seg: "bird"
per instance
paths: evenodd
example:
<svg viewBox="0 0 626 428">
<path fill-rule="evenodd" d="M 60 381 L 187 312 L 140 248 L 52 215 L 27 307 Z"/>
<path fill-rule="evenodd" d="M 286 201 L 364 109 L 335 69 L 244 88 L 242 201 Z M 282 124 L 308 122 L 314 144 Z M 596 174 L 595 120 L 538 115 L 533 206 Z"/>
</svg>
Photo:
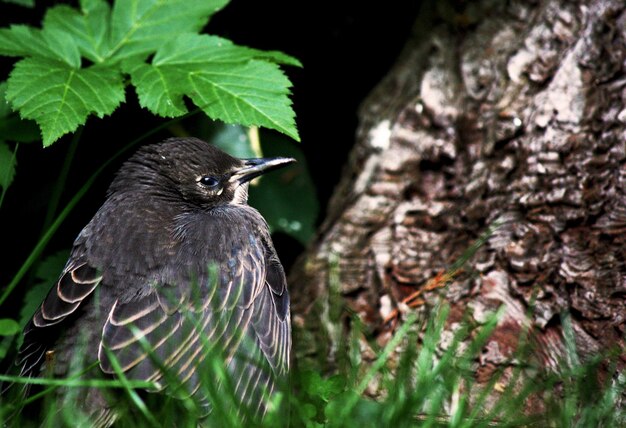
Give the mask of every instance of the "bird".
<svg viewBox="0 0 626 428">
<path fill-rule="evenodd" d="M 212 405 L 206 386 L 207 378 L 216 391 L 224 391 L 229 387 L 236 401 L 236 411 L 253 418 L 263 418 L 275 393 L 282 388 L 289 371 L 291 343 L 290 305 L 285 272 L 272 242 L 268 225 L 259 212 L 247 204 L 248 187 L 251 180 L 269 171 L 283 167 L 296 160 L 287 157 L 239 159 L 198 138 L 170 138 L 160 142 L 143 146 L 122 165 L 111 183 L 104 203 L 74 241 L 69 258 L 59 278 L 23 330 L 23 342 L 15 362 L 23 377 L 68 377 L 81 359 L 83 366 L 91 364 L 100 375 L 152 382 L 148 391 L 196 399 L 211 413 Z M 117 417 L 114 398 L 105 396 L 101 389 L 91 388 L 84 395 L 84 410 L 95 425 L 110 426 Z M 228 381 L 211 372 L 208 361 L 217 354 L 221 359 Z"/>
</svg>

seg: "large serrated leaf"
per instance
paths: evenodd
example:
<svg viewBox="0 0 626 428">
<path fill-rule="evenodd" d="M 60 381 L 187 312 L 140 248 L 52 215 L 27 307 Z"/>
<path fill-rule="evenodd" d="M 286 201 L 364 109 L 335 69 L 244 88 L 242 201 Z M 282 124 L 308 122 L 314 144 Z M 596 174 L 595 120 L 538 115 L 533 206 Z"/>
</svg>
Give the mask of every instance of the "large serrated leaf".
<svg viewBox="0 0 626 428">
<path fill-rule="evenodd" d="M 161 46 L 157 51 L 152 62 L 156 66 L 167 65 L 188 66 L 209 63 L 213 64 L 222 63 L 235 63 L 246 62 L 253 59 L 261 59 L 280 64 L 302 66 L 298 60 L 281 52 L 273 51 L 263 51 L 243 46 L 236 45 L 229 40 L 216 36 L 193 34 L 183 34 Z"/>
<path fill-rule="evenodd" d="M 80 50 L 81 54 L 85 57 L 96 63 L 101 63 L 110 50 L 108 36 L 109 32 L 110 12 L 110 7 L 107 2 L 100 0 L 93 0 L 89 2 L 83 2 L 81 11 L 62 5 L 54 7 L 48 10 L 45 16 L 43 25 L 45 29 L 51 29 L 64 32 L 72 37 Z"/>
<path fill-rule="evenodd" d="M 197 32 L 208 22 L 209 17 L 227 4 L 229 0 L 129 0 L 127 1 L 116 1 L 112 11 L 111 48 L 110 56 L 121 59 L 140 54 L 152 52 L 165 43 L 181 34 Z"/>
<path fill-rule="evenodd" d="M 213 36 L 193 34 L 204 26 L 212 14 L 224 6 L 229 0 L 116 0 L 111 8 L 105 0 L 80 0 L 80 11 L 65 5 L 51 7 L 45 15 L 42 30 L 22 26 L 0 29 L 0 55 L 27 57 L 17 63 L 10 75 L 8 97 L 13 108 L 19 111 L 22 118 L 33 119 L 39 125 L 45 146 L 84 123 L 91 113 L 101 117 L 112 112 L 124 99 L 124 73 L 129 73 L 142 106 L 162 117 L 177 117 L 186 113 L 185 97 L 189 98 L 211 117 L 230 123 L 260 126 L 276 129 L 298 140 L 289 94 L 290 82 L 276 64 L 301 66 L 298 60 L 280 52 L 266 52 L 235 45 L 228 40 Z M 96 65 L 83 69 L 81 58 L 85 58 Z M 155 54 L 151 63 L 145 63 L 151 54 Z"/>
<path fill-rule="evenodd" d="M 62 30 L 57 28 L 44 28 L 42 35 L 46 41 L 51 50 L 56 53 L 61 60 L 73 68 L 80 68 L 81 62 L 80 52 L 74 38 L 69 34 Z"/>
<path fill-rule="evenodd" d="M 182 96 L 185 91 L 186 74 L 184 70 L 174 68 L 164 69 L 143 63 L 130 67 L 129 71 L 131 75 L 132 82 L 136 89 L 139 100 L 141 106 L 148 109 L 155 114 L 165 117 L 178 117 L 188 112 Z"/>
<path fill-rule="evenodd" d="M 261 126 L 277 130 L 284 133 L 296 140 L 300 140 L 294 121 L 294 113 L 290 106 L 291 102 L 288 98 L 290 83 L 276 64 L 260 61 L 250 61 L 243 64 L 224 64 L 206 65 L 190 73 L 189 78 L 191 86 L 190 97 L 196 105 L 202 109 L 209 117 L 221 120 L 227 123 L 237 123 L 249 126 Z"/>
<path fill-rule="evenodd" d="M 184 34 L 165 44 L 157 51 L 151 64 L 140 63 L 128 68 L 142 105 L 156 114 L 171 117 L 179 116 L 187 112 L 182 96 L 187 96 L 210 117 L 229 123 L 250 126 L 262 126 L 283 132 L 297 140 L 298 136 L 294 121 L 294 114 L 288 98 L 290 83 L 276 63 L 288 62 L 298 64 L 297 60 L 278 52 L 266 52 L 235 45 L 229 41 L 215 36 Z"/>
<path fill-rule="evenodd" d="M 6 99 L 6 93 L 7 83 L 3 81 L 0 85 L 0 138 L 8 141 L 23 142 L 30 142 L 39 140 L 39 130 L 34 121 L 21 120 L 16 112 L 11 109 L 10 105 Z M 0 171 L 4 170 L 0 167 Z"/>
<path fill-rule="evenodd" d="M 35 120 L 41 128 L 44 146 L 48 146 L 65 133 L 72 132 L 80 125 L 84 123 L 91 113 L 101 117 L 112 113 L 124 99 L 124 88 L 120 72 L 113 68 L 101 67 L 96 66 L 84 69 L 74 69 L 60 62 L 37 58 L 28 58 L 17 63 L 8 81 L 7 99 L 11 102 L 14 108 L 19 110 L 22 117 Z"/>
<path fill-rule="evenodd" d="M 41 30 L 22 25 L 13 25 L 8 28 L 0 28 L 0 55 L 9 56 L 34 56 L 52 59 L 62 59 L 53 51 L 44 38 Z"/>
</svg>

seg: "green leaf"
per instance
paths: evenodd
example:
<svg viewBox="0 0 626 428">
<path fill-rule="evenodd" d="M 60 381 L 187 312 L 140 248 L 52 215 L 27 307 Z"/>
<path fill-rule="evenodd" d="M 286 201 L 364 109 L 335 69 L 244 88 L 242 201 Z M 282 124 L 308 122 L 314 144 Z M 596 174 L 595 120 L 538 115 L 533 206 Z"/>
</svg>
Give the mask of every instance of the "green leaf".
<svg viewBox="0 0 626 428">
<path fill-rule="evenodd" d="M 294 59 L 278 52 L 265 52 L 235 45 L 229 41 L 218 37 L 203 35 L 184 34 L 165 44 L 157 51 L 151 64 L 129 61 L 125 67 L 130 73 L 142 106 L 157 114 L 168 117 L 179 116 L 187 112 L 182 96 L 187 95 L 210 117 L 229 123 L 250 126 L 262 126 L 280 131 L 298 140 L 291 103 L 288 97 L 290 82 L 276 64 L 277 62 L 300 64 Z"/>
<path fill-rule="evenodd" d="M 60 59 L 50 47 L 44 38 L 41 30 L 22 25 L 13 25 L 8 28 L 0 28 L 0 55 L 9 56 L 35 56 L 52 59 Z"/>
<path fill-rule="evenodd" d="M 166 65 L 177 66 L 187 66 L 223 63 L 237 63 L 246 62 L 253 59 L 263 59 L 279 64 L 302 66 L 297 59 L 278 51 L 263 51 L 247 47 L 236 45 L 229 40 L 216 36 L 192 34 L 183 34 L 166 43 L 159 48 L 153 59 L 152 64 L 156 66 Z"/>
<path fill-rule="evenodd" d="M 40 280 L 47 282 L 49 288 L 57 281 L 70 255 L 70 249 L 64 249 L 66 250 L 61 250 L 44 258 L 35 269 L 35 277 Z M 38 299 L 40 302 L 44 299 Z"/>
<path fill-rule="evenodd" d="M 14 107 L 20 110 L 21 117 L 35 120 L 41 128 L 44 146 L 48 146 L 65 133 L 72 132 L 80 125 L 84 123 L 90 114 L 95 114 L 99 117 L 110 114 L 124 99 L 124 88 L 121 76 L 118 70 L 112 68 L 96 66 L 84 69 L 73 69 L 62 63 L 38 58 L 28 58 L 18 62 L 12 72 L 8 81 L 7 97 Z"/>
<path fill-rule="evenodd" d="M 3 0 L 3 2 L 8 3 L 12 3 L 25 7 L 33 8 L 35 4 L 35 1 L 33 0 Z"/>
<path fill-rule="evenodd" d="M 80 0 L 80 11 L 65 5 L 51 7 L 45 15 L 42 30 L 20 25 L 0 29 L 0 55 L 28 57 L 16 64 L 9 78 L 8 98 L 21 117 L 35 120 L 40 127 L 45 147 L 84 123 L 91 113 L 100 116 L 111 114 L 124 98 L 123 73 L 129 73 L 139 98 L 140 105 L 163 117 L 177 117 L 187 113 L 186 96 L 211 117 L 229 123 L 271 128 L 284 133 L 297 140 L 298 136 L 289 94 L 290 83 L 277 64 L 301 66 L 299 60 L 280 52 L 272 51 L 266 52 L 236 45 L 225 39 L 213 36 L 193 34 L 202 28 L 213 14 L 224 6 L 229 0 L 116 0 L 111 8 L 105 0 Z M 82 56 L 96 65 L 81 69 Z M 150 65 L 145 61 L 152 53 L 154 57 Z"/>
<path fill-rule="evenodd" d="M 228 0 L 130 0 L 126 1 L 116 1 L 112 11 L 111 48 L 109 55 L 120 59 L 152 52 L 160 46 L 181 34 L 197 32 L 205 26 L 210 16 L 227 4 Z"/>
<path fill-rule="evenodd" d="M 303 67 L 302 63 L 296 58 L 279 51 L 257 51 L 263 53 L 262 58 L 273 61 L 278 64 L 281 64 L 298 67 Z"/>
<path fill-rule="evenodd" d="M 247 132 L 247 128 L 239 125 L 230 125 L 219 122 L 213 122 L 202 120 L 203 124 L 208 124 L 208 129 L 201 130 L 199 135 L 205 140 L 225 151 L 231 155 L 240 158 L 251 158 L 258 157 L 252 148 Z"/>
<path fill-rule="evenodd" d="M 175 117 L 183 115 L 188 111 L 186 107 L 182 96 L 186 90 L 185 86 L 186 74 L 182 69 L 174 69 L 166 70 L 143 63 L 140 63 L 133 66 L 127 66 L 131 75 L 132 82 L 136 89 L 140 104 L 142 107 L 146 108 L 155 114 L 165 117 Z"/>
<path fill-rule="evenodd" d="M 54 7 L 48 10 L 45 16 L 43 25 L 45 29 L 53 29 L 57 31 L 62 31 L 71 36 L 75 42 L 83 56 L 96 63 L 102 63 L 110 50 L 108 36 L 110 25 L 110 7 L 107 2 L 100 0 L 81 1 L 81 11 L 62 5 Z"/>
<path fill-rule="evenodd" d="M 23 143 L 27 143 L 39 140 L 40 138 L 40 133 L 36 123 L 30 120 L 23 120 L 15 113 L 4 117 L 0 117 L 0 134 L 5 140 Z"/>
<path fill-rule="evenodd" d="M 11 336 L 17 334 L 20 330 L 20 326 L 16 321 L 12 319 L 5 318 L 0 320 L 0 336 Z"/>
<path fill-rule="evenodd" d="M 60 60 L 75 68 L 80 67 L 80 55 L 74 39 L 68 34 L 55 28 L 40 30 L 21 25 L 14 25 L 9 28 L 4 28 L 0 29 L 0 55 L 11 56 L 29 56 L 45 58 L 55 60 Z"/>
<path fill-rule="evenodd" d="M 331 400 L 335 396 L 343 392 L 346 388 L 346 381 L 344 377 L 340 375 L 335 375 L 328 378 L 322 378 L 319 373 L 308 370 L 302 373 L 302 381 L 307 393 L 311 396 L 318 397 L 327 402 Z"/>
<path fill-rule="evenodd" d="M 15 175 L 15 171 L 16 163 L 15 154 L 9 147 L 5 142 L 0 141 L 0 188 L 5 189 L 9 187 L 12 182 Z"/>
<path fill-rule="evenodd" d="M 275 134 L 261 133 L 261 143 L 263 156 L 270 157 L 280 156 L 293 157 L 299 162 L 263 176 L 258 186 L 250 186 L 249 204 L 258 209 L 267 221 L 273 232 L 279 231 L 289 235 L 306 245 L 314 235 L 316 219 L 318 215 L 319 207 L 314 186 L 306 165 L 306 160 L 296 144 L 282 136 Z"/>
<path fill-rule="evenodd" d="M 290 99 L 288 98 L 290 83 L 276 64 L 256 60 L 243 64 L 209 64 L 190 73 L 189 78 L 191 86 L 191 100 L 211 118 L 221 120 L 227 123 L 237 123 L 249 126 L 262 126 L 280 131 L 299 141 Z"/>
<path fill-rule="evenodd" d="M 13 112 L 6 98 L 7 83 L 3 81 L 0 85 L 0 135 L 2 139 L 17 142 L 31 142 L 39 139 L 39 131 L 34 121 L 21 120 L 17 113 Z"/>
<path fill-rule="evenodd" d="M 13 112 L 7 100 L 6 99 L 6 92 L 7 84 L 6 82 L 2 82 L 1 84 L 0 82 L 0 118 L 4 118 L 12 114 Z"/>
<path fill-rule="evenodd" d="M 50 49 L 65 63 L 74 68 L 80 68 L 81 62 L 79 50 L 73 37 L 69 34 L 57 28 L 44 28 L 42 35 L 46 41 Z"/>
</svg>

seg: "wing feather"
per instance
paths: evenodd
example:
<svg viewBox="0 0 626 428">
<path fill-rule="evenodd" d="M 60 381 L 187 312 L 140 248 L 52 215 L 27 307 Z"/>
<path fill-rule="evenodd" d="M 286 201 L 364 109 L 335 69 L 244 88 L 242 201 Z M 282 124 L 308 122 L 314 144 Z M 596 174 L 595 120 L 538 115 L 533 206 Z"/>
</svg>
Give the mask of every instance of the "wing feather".
<svg viewBox="0 0 626 428">
<path fill-rule="evenodd" d="M 153 286 L 149 294 L 114 305 L 103 328 L 99 357 L 103 372 L 114 373 L 104 349 L 108 350 L 117 358 L 128 377 L 159 382 L 165 377 L 159 367 L 164 367 L 179 378 L 190 396 L 199 390 L 201 377 L 196 371 L 209 354 L 222 354 L 239 400 L 260 412 L 265 412 L 267 398 L 275 389 L 278 378 L 285 375 L 289 367 L 290 337 L 289 305 L 284 272 L 272 249 L 259 240 L 250 240 L 256 244 L 235 246 L 223 263 L 216 262 L 220 269 L 217 273 L 219 281 L 212 287 L 194 287 L 189 284 L 177 285 L 175 295 L 166 297 L 171 286 L 163 287 Z M 211 284 L 211 278 L 200 278 L 199 284 Z M 144 349 L 146 341 L 152 348 L 150 352 Z"/>
<path fill-rule="evenodd" d="M 117 300 L 114 304 L 104 325 L 98 355 L 101 369 L 107 373 L 114 373 L 115 371 L 106 350 L 111 351 L 124 371 L 131 369 L 148 357 L 150 353 L 168 343 L 168 339 L 173 336 L 182 324 L 182 317 L 178 312 L 169 316 L 159 304 L 155 295 L 148 295 L 138 300 L 122 304 Z M 144 349 L 146 341 L 150 349 Z"/>
<path fill-rule="evenodd" d="M 101 281 L 102 277 L 95 268 L 90 267 L 86 262 L 77 260 L 68 264 L 54 288 L 49 293 L 40 307 L 36 312 L 32 320 L 35 327 L 47 327 L 58 323 L 62 321 L 76 310 L 84 300 L 91 294 Z"/>
<path fill-rule="evenodd" d="M 24 341 L 18 353 L 16 365 L 21 366 L 20 373 L 24 376 L 30 376 L 34 375 L 44 359 L 45 354 L 51 342 L 57 336 L 47 328 L 57 325 L 76 312 L 77 308 L 88 298 L 102 281 L 102 277 L 98 271 L 87 263 L 81 255 L 81 248 L 75 248 L 65 268 L 56 284 L 50 291 L 25 328 L 24 333 Z"/>
</svg>

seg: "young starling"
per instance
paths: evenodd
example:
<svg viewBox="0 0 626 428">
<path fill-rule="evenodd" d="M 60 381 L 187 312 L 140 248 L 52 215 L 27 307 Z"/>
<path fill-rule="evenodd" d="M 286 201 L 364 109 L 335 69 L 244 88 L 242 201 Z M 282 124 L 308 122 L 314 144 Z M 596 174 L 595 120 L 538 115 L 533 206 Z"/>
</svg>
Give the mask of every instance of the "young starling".
<svg viewBox="0 0 626 428">
<path fill-rule="evenodd" d="M 249 180 L 295 161 L 289 158 L 237 159 L 196 138 L 174 138 L 144 147 L 124 163 L 110 187 L 106 201 L 75 240 L 70 257 L 59 279 L 24 330 L 24 341 L 17 360 L 23 376 L 69 376 L 79 351 L 87 364 L 96 362 L 101 372 L 108 375 L 123 373 L 128 379 L 154 381 L 157 389 L 175 395 L 203 395 L 202 382 L 209 378 L 218 383 L 218 376 L 200 368 L 209 355 L 220 355 L 230 378 L 230 387 L 240 405 L 254 415 L 263 416 L 267 403 L 288 371 L 291 341 L 289 302 L 285 274 L 272 243 L 267 224 L 258 211 L 246 204 Z M 111 402 L 96 388 L 86 391 L 84 410 L 103 425 L 111 424 L 115 417 Z"/>
</svg>

